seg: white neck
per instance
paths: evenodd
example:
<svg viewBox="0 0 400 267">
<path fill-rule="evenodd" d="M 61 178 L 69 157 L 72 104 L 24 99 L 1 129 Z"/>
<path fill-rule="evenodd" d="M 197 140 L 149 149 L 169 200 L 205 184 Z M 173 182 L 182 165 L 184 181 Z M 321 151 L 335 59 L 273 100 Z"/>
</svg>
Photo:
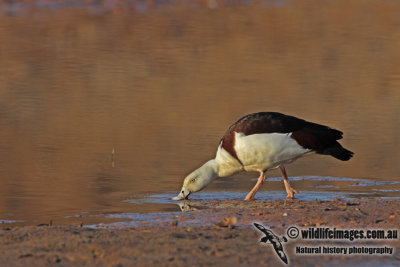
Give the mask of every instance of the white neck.
<svg viewBox="0 0 400 267">
<path fill-rule="evenodd" d="M 184 183 L 182 189 L 183 191 L 187 190 L 192 193 L 199 191 L 205 187 L 215 179 L 215 178 L 227 176 L 229 174 L 231 174 L 237 171 L 237 169 L 233 169 L 230 165 L 223 164 L 222 166 L 217 159 L 213 159 L 208 161 L 199 168 L 192 172 L 185 178 Z"/>
<path fill-rule="evenodd" d="M 196 170 L 203 175 L 200 176 L 204 177 L 205 180 L 207 184 L 209 183 L 216 178 L 217 178 L 220 176 L 218 175 L 219 171 L 219 163 L 214 159 L 207 161 L 206 163 Z"/>
</svg>

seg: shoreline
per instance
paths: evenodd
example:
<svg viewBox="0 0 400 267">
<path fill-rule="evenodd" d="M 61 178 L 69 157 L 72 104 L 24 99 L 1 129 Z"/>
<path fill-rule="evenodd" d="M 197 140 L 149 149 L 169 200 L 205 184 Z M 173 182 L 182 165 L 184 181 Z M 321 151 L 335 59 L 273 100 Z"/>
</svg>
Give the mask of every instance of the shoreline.
<svg viewBox="0 0 400 267">
<path fill-rule="evenodd" d="M 262 244 L 259 241 L 263 234 L 252 226 L 252 222 L 258 222 L 274 232 L 278 236 L 288 235 L 288 228 L 294 226 L 301 230 L 310 228 L 349 229 L 359 229 L 364 231 L 376 229 L 389 229 L 396 230 L 400 224 L 400 200 L 363 199 L 350 201 L 336 199 L 329 201 L 280 200 L 267 202 L 225 201 L 214 201 L 201 204 L 207 208 L 181 213 L 168 213 L 150 221 L 122 222 L 113 224 L 85 226 L 74 225 L 28 226 L 4 228 L 0 230 L 0 259 L 5 266 L 24 266 L 28 264 L 39 266 L 67 266 L 84 265 L 95 266 L 143 266 L 148 265 L 175 266 L 194 265 L 243 266 L 286 265 L 276 256 L 270 243 Z M 390 266 L 400 264 L 400 243 L 398 237 L 392 240 L 375 240 L 371 239 L 353 240 L 320 240 L 290 239 L 283 245 L 291 266 L 376 266 L 384 264 Z M 357 247 L 393 248 L 392 255 L 366 254 L 316 254 L 296 252 L 297 247 L 338 247 L 342 248 Z M 192 207 L 200 204 L 190 200 Z"/>
</svg>

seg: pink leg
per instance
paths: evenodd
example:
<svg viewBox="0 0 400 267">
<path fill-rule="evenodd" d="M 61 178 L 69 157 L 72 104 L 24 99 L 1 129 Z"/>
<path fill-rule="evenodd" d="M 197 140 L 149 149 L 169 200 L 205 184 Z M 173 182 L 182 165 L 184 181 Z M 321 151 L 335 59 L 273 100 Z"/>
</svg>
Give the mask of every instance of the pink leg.
<svg viewBox="0 0 400 267">
<path fill-rule="evenodd" d="M 254 197 L 256 193 L 263 183 L 265 181 L 266 177 L 264 173 L 262 172 L 261 172 L 257 182 L 255 186 L 252 189 L 247 195 L 244 200 L 254 200 Z"/>
<path fill-rule="evenodd" d="M 284 166 L 281 166 L 279 167 L 285 187 L 287 194 L 287 199 L 293 199 L 295 193 L 298 194 L 298 191 L 294 189 L 291 187 L 287 176 L 286 171 Z"/>
</svg>

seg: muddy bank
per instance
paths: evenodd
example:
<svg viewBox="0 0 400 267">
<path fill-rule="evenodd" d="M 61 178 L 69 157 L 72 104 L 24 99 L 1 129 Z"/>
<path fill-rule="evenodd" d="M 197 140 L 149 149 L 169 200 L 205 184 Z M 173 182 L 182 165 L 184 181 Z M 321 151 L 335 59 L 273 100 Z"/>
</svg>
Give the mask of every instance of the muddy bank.
<svg viewBox="0 0 400 267">
<path fill-rule="evenodd" d="M 174 266 L 202 265 L 227 266 L 242 266 L 285 265 L 276 255 L 271 244 L 260 244 L 259 239 L 264 235 L 252 226 L 252 222 L 258 222 L 268 227 L 278 236 L 286 236 L 289 242 L 282 242 L 284 250 L 291 266 L 382 266 L 394 266 L 400 264 L 400 243 L 398 239 L 374 240 L 321 240 L 289 239 L 287 229 L 291 226 L 297 226 L 300 230 L 312 227 L 325 227 L 343 229 L 358 229 L 366 231 L 373 229 L 397 229 L 400 222 L 400 200 L 320 201 L 309 202 L 297 200 L 291 201 L 256 202 L 233 201 L 215 202 L 209 203 L 207 209 L 197 210 L 179 213 L 165 213 L 162 220 L 157 220 L 106 225 L 88 226 L 71 225 L 33 226 L 0 229 L 0 260 L 6 266 L 24 266 L 28 265 L 67 266 L 83 265 L 110 266 L 147 266 L 151 265 Z M 377 247 L 394 249 L 392 255 L 361 254 L 353 255 L 330 254 L 320 255 L 300 254 L 296 252 L 296 246 Z M 234 217 L 237 221 L 233 226 L 225 227 L 214 225 L 227 217 Z"/>
</svg>

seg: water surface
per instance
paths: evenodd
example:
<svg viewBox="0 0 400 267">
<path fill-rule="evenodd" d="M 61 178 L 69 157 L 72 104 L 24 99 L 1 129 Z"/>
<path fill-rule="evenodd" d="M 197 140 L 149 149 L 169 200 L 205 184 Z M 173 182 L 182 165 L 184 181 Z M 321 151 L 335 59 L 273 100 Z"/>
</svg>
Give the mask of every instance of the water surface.
<svg viewBox="0 0 400 267">
<path fill-rule="evenodd" d="M 233 4 L 189 5 L 173 2 L 145 9 L 129 8 L 112 8 L 92 13 L 87 7 L 63 6 L 14 9 L 10 14 L 3 4 L 0 15 L 0 221 L 22 221 L 27 224 L 47 222 L 51 219 L 57 224 L 67 221 L 66 217 L 88 212 L 92 214 L 169 211 L 178 209 L 175 204 L 137 203 L 126 201 L 137 195 L 171 194 L 179 190 L 184 176 L 215 155 L 217 144 L 228 126 L 247 113 L 262 111 L 277 111 L 297 116 L 342 130 L 344 134 L 343 145 L 356 153 L 350 162 L 342 162 L 329 157 L 313 156 L 299 160 L 288 167 L 288 175 L 294 177 L 325 176 L 378 181 L 399 181 L 400 144 L 400 14 L 400 3 L 395 1 L 314 1 L 305 3 L 292 1 L 237 1 Z M 208 189 L 214 192 L 247 192 L 253 185 L 258 174 L 241 174 L 214 182 Z M 332 181 L 326 186 L 323 181 L 313 189 L 318 192 L 341 191 L 341 181 Z M 387 185 L 378 197 L 399 197 L 398 187 Z M 262 189 L 276 191 L 283 190 L 282 183 L 267 183 Z M 299 191 L 309 188 L 309 179 L 294 182 Z M 360 186 L 347 186 L 345 190 L 357 192 Z M 267 176 L 274 177 L 279 175 L 275 170 Z"/>
</svg>

